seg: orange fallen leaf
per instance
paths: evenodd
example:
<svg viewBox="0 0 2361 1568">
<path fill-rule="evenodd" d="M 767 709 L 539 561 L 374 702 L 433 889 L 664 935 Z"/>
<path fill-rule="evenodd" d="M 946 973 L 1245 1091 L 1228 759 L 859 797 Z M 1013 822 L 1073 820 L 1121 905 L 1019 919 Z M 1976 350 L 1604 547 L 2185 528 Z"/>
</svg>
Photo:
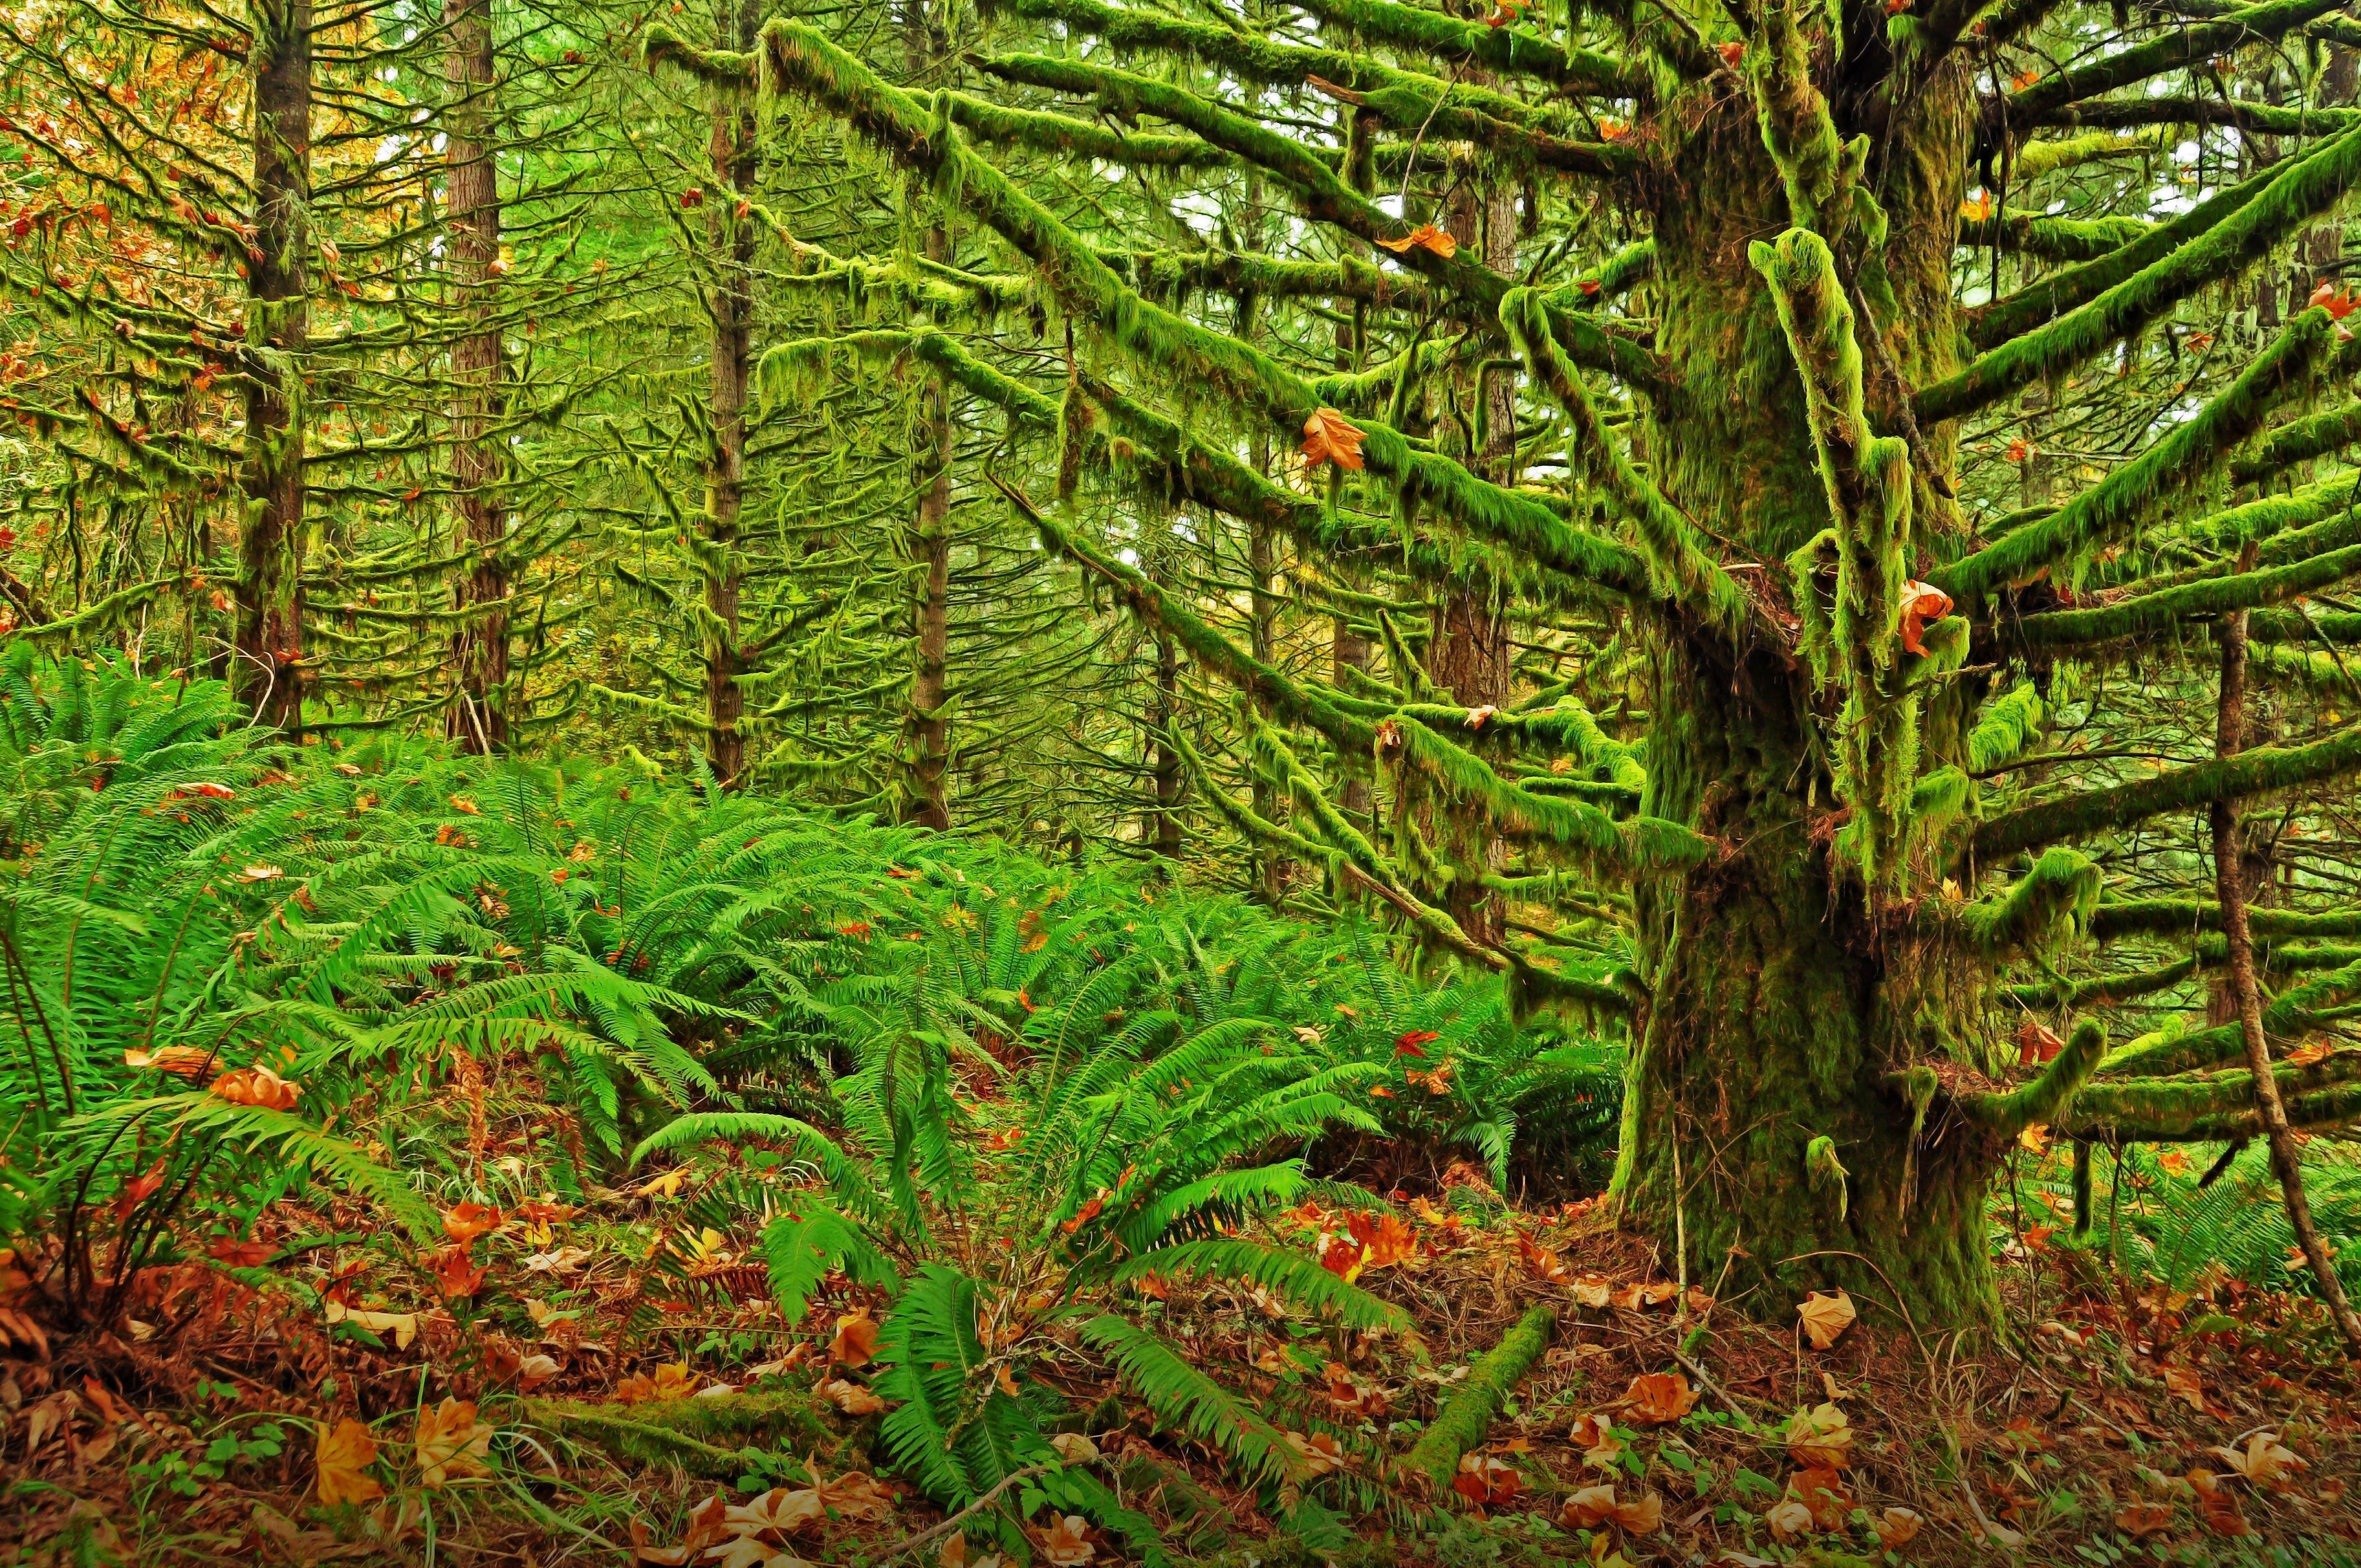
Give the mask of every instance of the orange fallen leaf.
<svg viewBox="0 0 2361 1568">
<path fill-rule="evenodd" d="M 382 1485 L 363 1472 L 378 1458 L 378 1445 L 369 1428 L 358 1420 L 346 1418 L 332 1428 L 324 1425 L 318 1430 L 314 1453 L 318 1502 L 325 1506 L 368 1501 L 383 1495 Z"/>
<path fill-rule="evenodd" d="M 1897 1550 L 1916 1537 L 1923 1526 L 1923 1518 L 1913 1509 L 1897 1505 L 1885 1508 L 1874 1527 L 1882 1545 L 1889 1552 Z"/>
<path fill-rule="evenodd" d="M 1924 654 L 1923 635 L 1926 627 L 1948 615 L 1953 607 L 1952 598 L 1942 590 L 1929 584 L 1914 580 L 1905 585 L 1899 630 L 1904 647 L 1914 654 Z"/>
<path fill-rule="evenodd" d="M 456 1243 L 465 1244 L 497 1231 L 503 1222 L 500 1210 L 467 1201 L 445 1211 L 443 1216 L 443 1227 L 445 1234 Z"/>
<path fill-rule="evenodd" d="M 1658 1426 L 1678 1420 L 1695 1407 L 1700 1397 L 1698 1391 L 1691 1387 L 1684 1373 L 1644 1373 L 1634 1377 L 1619 1405 L 1634 1421 Z"/>
<path fill-rule="evenodd" d="M 1301 1462 L 1307 1475 L 1315 1477 L 1341 1469 L 1345 1462 L 1339 1444 L 1334 1436 L 1323 1432 L 1309 1435 L 1290 1431 L 1286 1433 L 1288 1443 Z"/>
<path fill-rule="evenodd" d="M 192 1080 L 204 1073 L 214 1063 L 215 1052 L 188 1045 L 169 1045 L 152 1051 L 132 1048 L 124 1052 L 125 1066 L 131 1069 L 158 1070 Z"/>
<path fill-rule="evenodd" d="M 884 1409 L 884 1401 L 867 1387 L 846 1379 L 833 1378 L 820 1382 L 815 1390 L 829 1399 L 843 1413 L 855 1416 L 873 1413 Z"/>
<path fill-rule="evenodd" d="M 231 1103 L 283 1111 L 294 1110 L 302 1091 L 300 1086 L 286 1081 L 266 1065 L 258 1064 L 225 1072 L 210 1087 L 211 1095 Z"/>
<path fill-rule="evenodd" d="M 2182 1400 L 2199 1413 L 2210 1413 L 2202 1380 L 2191 1371 L 2180 1365 L 2168 1365 L 2163 1369 L 2162 1379 L 2169 1394 Z"/>
<path fill-rule="evenodd" d="M 1463 1457 L 1453 1481 L 1453 1490 L 1477 1507 L 1493 1507 L 1510 1501 L 1523 1489 L 1522 1474 L 1498 1457 L 1473 1453 Z"/>
<path fill-rule="evenodd" d="M 2116 1512 L 2114 1518 L 2114 1527 L 2136 1540 L 2163 1532 L 2171 1527 L 2175 1515 L 2170 1504 L 2158 1502 L 2137 1502 L 2126 1506 Z"/>
<path fill-rule="evenodd" d="M 1378 1215 L 1355 1214 L 1348 1217 L 1347 1227 L 1354 1240 L 1363 1247 L 1363 1269 L 1373 1270 L 1392 1266 L 1412 1256 L 1416 1249 L 1416 1239 L 1407 1224 L 1393 1213 Z"/>
<path fill-rule="evenodd" d="M 1856 1320 L 1858 1312 L 1847 1293 L 1839 1290 L 1832 1293 L 1811 1292 L 1796 1310 L 1803 1329 L 1814 1349 L 1829 1349 Z"/>
<path fill-rule="evenodd" d="M 1053 1523 L 1035 1536 L 1041 1560 L 1056 1568 L 1077 1568 L 1093 1562 L 1096 1549 L 1087 1536 L 1087 1521 L 1080 1516 L 1067 1515 L 1055 1519 Z"/>
<path fill-rule="evenodd" d="M 440 1489 L 453 1480 L 483 1474 L 494 1429 L 478 1420 L 476 1404 L 445 1397 L 435 1409 L 421 1409 L 414 1439 L 415 1454 L 423 1484 L 431 1489 Z"/>
<path fill-rule="evenodd" d="M 840 1316 L 835 1321 L 836 1331 L 829 1348 L 829 1358 L 837 1365 L 851 1370 L 865 1365 L 873 1359 L 881 1326 L 865 1309 L 859 1312 Z"/>
</svg>

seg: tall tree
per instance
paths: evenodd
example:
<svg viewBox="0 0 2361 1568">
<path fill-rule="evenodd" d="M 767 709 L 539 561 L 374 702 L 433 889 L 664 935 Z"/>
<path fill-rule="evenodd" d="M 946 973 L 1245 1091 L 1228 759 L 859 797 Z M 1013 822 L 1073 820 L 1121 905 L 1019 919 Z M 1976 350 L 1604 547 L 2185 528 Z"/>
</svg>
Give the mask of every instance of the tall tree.
<svg viewBox="0 0 2361 1568">
<path fill-rule="evenodd" d="M 1953 264 L 1972 181 L 2039 165 L 2047 128 L 2220 119 L 2206 106 L 2139 89 L 2239 39 L 2279 38 L 2334 8 L 2309 0 L 2173 27 L 2097 60 L 1996 78 L 1982 65 L 2049 10 L 1935 4 L 1919 14 L 1753 0 L 1725 10 L 1578 8 L 1566 24 L 1510 5 L 1476 23 L 1389 0 L 1302 0 L 1309 27 L 1229 13 L 1217 24 L 1092 0 L 1001 0 L 992 9 L 1038 41 L 977 60 L 1009 93 L 990 134 L 1119 162 L 1181 143 L 1287 190 L 1304 225 L 1388 247 L 1447 342 L 1402 345 L 1382 377 L 1342 377 L 1245 343 L 1068 225 L 1042 192 L 1007 178 L 952 123 L 802 22 L 767 28 L 760 70 L 964 204 L 1135 378 L 1105 389 L 1107 472 L 1246 516 L 1268 510 L 1313 547 L 1336 552 L 1391 510 L 1400 565 L 1444 606 L 1427 656 L 1454 701 L 1428 701 L 1398 666 L 1392 702 L 1295 682 L 1071 524 L 1039 517 L 1043 534 L 1205 667 L 1273 707 L 1297 747 L 1365 757 L 1390 803 L 1379 839 L 1354 831 L 1304 766 L 1290 767 L 1294 843 L 1309 833 L 1442 954 L 1515 972 L 1528 997 L 1624 1013 L 1633 1039 L 1618 1196 L 1631 1220 L 1687 1248 L 1686 1267 L 1787 1292 L 1838 1282 L 1937 1324 L 1988 1320 L 1994 1303 L 1982 1235 L 1987 1184 L 2020 1133 L 2045 1123 L 2106 1138 L 2186 1136 L 2257 1115 L 2236 1039 L 2213 1032 L 2107 1058 L 2103 1019 L 2069 1008 L 2067 1045 L 2023 1076 L 1983 1001 L 2013 963 L 2070 953 L 2119 908 L 2090 844 L 2212 803 L 2320 786 L 2361 768 L 2354 729 L 2136 777 L 2040 755 L 2050 671 L 2241 604 L 2263 605 L 2353 571 L 2338 525 L 2284 515 L 2259 565 L 2192 577 L 2136 542 L 2168 501 L 2276 473 L 2231 462 L 2291 398 L 2345 365 L 2327 309 L 2309 309 L 2215 379 L 2184 416 L 2139 427 L 2140 453 L 2055 510 L 1998 528 L 1960 505 L 1962 433 L 2035 381 L 2060 382 L 2321 219 L 2361 175 L 2361 132 L 2301 110 L 2236 110 L 2241 123 L 2321 139 L 2160 223 L 2081 228 L 1997 208 L 1979 240 L 2006 251 L 2010 294 L 1969 294 Z M 1271 125 L 1307 90 L 1374 109 L 1406 192 L 1429 139 L 1473 143 L 1474 166 L 1555 193 L 1540 261 L 1511 272 L 1351 189 L 1332 148 Z M 1563 689 L 1510 701 L 1506 637 L 1501 614 L 1605 609 L 1618 628 L 1591 652 L 1644 683 L 1645 751 Z M 1483 912 L 1511 893 L 1628 931 L 1631 963 L 1618 974 L 1575 968 L 1580 948 L 1516 943 Z M 1513 398 L 1478 397 L 1462 461 L 1402 429 L 1430 366 L 1484 383 L 1514 366 Z M 1267 483 L 1190 423 L 1212 410 L 1301 442 L 1320 497 Z M 2281 1068 L 2291 1125 L 2342 1120 L 2349 1065 Z M 1505 260 L 1517 224 L 1500 193 L 1459 200 L 1428 181 L 1423 198 Z M 1554 489 L 1523 483 L 1513 452 L 1518 409 L 1554 421 Z M 1246 256 L 1233 269 L 1363 290 L 1343 260 Z M 2361 985 L 2345 974 L 2279 1014 L 2284 1032 Z M 1644 240 L 1631 254 L 1596 247 L 1606 207 Z M 1136 152 L 1091 132 L 1092 117 L 1142 127 Z M 2121 601 L 2085 605 L 2069 585 L 2098 576 Z M 2187 538 L 2218 539 L 2184 510 L 2161 515 Z"/>
<path fill-rule="evenodd" d="M 247 343 L 240 368 L 247 387 L 241 486 L 247 505 L 240 537 L 232 684 L 267 721 L 291 731 L 301 729 L 306 676 L 303 635 L 308 401 L 304 363 L 309 334 L 312 181 L 313 17 L 310 0 L 258 0 L 250 14 L 253 235 L 247 248 Z"/>
<path fill-rule="evenodd" d="M 451 276 L 464 328 L 452 351 L 451 470 L 461 545 L 468 562 L 456 584 L 455 607 L 462 619 L 452 639 L 457 689 L 447 729 L 462 749 L 488 754 L 506 749 L 510 737 L 506 687 L 510 673 L 508 524 L 498 423 L 504 411 L 502 325 L 498 304 L 498 280 L 506 269 L 501 257 L 499 169 L 493 134 L 497 68 L 489 0 L 446 0 L 444 20 L 453 103 L 445 116 Z"/>
</svg>

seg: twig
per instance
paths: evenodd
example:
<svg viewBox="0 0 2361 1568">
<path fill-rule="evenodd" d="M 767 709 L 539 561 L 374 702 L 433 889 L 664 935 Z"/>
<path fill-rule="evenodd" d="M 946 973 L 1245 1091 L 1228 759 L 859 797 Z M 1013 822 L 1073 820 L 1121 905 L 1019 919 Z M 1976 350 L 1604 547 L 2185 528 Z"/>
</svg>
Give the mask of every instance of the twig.
<svg viewBox="0 0 2361 1568">
<path fill-rule="evenodd" d="M 968 1519 L 987 1508 L 1011 1487 L 1020 1482 L 1046 1473 L 1057 1467 L 1045 1463 L 1034 1464 L 1011 1474 L 970 1505 L 935 1526 L 910 1538 L 875 1560 L 880 1566 L 904 1555 L 921 1550 L 958 1530 Z"/>
</svg>

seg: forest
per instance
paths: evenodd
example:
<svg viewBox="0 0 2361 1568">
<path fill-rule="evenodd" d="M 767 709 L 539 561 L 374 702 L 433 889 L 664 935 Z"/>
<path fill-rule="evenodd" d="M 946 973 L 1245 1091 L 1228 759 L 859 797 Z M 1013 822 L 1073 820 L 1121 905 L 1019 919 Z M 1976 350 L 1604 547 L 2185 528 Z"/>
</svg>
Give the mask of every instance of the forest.
<svg viewBox="0 0 2361 1568">
<path fill-rule="evenodd" d="M 0 9 L 0 1565 L 715 1563 L 719 1568 L 1500 1568 L 1526 1564 L 2361 1563 L 2361 8 L 2345 0 L 13 0 Z"/>
</svg>

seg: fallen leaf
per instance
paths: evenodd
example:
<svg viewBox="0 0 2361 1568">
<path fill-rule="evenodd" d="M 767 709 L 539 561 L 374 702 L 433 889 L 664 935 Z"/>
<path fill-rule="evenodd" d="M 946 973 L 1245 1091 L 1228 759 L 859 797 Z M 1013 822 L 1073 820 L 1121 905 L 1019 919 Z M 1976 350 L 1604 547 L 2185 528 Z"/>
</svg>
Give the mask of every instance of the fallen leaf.
<svg viewBox="0 0 2361 1568">
<path fill-rule="evenodd" d="M 159 1070 L 192 1080 L 203 1074 L 214 1063 L 215 1052 L 188 1045 L 169 1045 L 151 1051 L 135 1048 L 125 1050 L 123 1062 L 129 1069 Z"/>
<path fill-rule="evenodd" d="M 1337 1440 L 1332 1435 L 1324 1432 L 1308 1435 L 1290 1431 L 1286 1435 L 1289 1444 L 1301 1461 L 1305 1473 L 1313 1478 L 1341 1469 L 1344 1464 L 1344 1456 Z"/>
<path fill-rule="evenodd" d="M 1095 1548 L 1086 1536 L 1087 1521 L 1080 1516 L 1067 1515 L 1059 1518 L 1035 1537 L 1041 1560 L 1056 1568 L 1078 1568 L 1092 1562 L 1095 1555 Z"/>
<path fill-rule="evenodd" d="M 474 1295 L 480 1289 L 486 1272 L 484 1266 L 475 1265 L 465 1244 L 455 1244 L 439 1250 L 431 1256 L 431 1267 L 438 1288 L 445 1298 L 454 1299 Z"/>
<path fill-rule="evenodd" d="M 2064 1044 L 2062 1038 L 2036 1019 L 2027 1018 L 2017 1031 L 2020 1068 L 2027 1068 L 2050 1062 L 2060 1053 Z"/>
<path fill-rule="evenodd" d="M 1567 1272 L 1557 1252 L 1534 1242 L 1520 1227 L 1512 1233 L 1515 1245 L 1530 1273 L 1539 1278 L 1551 1283 L 1564 1283 L 1567 1277 Z"/>
<path fill-rule="evenodd" d="M 1803 1467 L 1839 1470 L 1849 1463 L 1852 1433 L 1846 1413 L 1832 1403 L 1823 1403 L 1811 1410 L 1798 1409 L 1786 1424 L 1784 1438 L 1790 1456 Z"/>
<path fill-rule="evenodd" d="M 1453 1482 L 1453 1490 L 1477 1507 L 1493 1507 L 1510 1501 L 1523 1489 L 1521 1472 L 1495 1456 L 1471 1453 L 1462 1458 Z"/>
<path fill-rule="evenodd" d="M 1789 1476 L 1787 1496 L 1808 1508 L 1820 1530 L 1833 1530 L 1843 1528 L 1855 1503 L 1838 1472 L 1825 1467 L 1810 1467 Z"/>
<path fill-rule="evenodd" d="M 1575 1423 L 1569 1434 L 1569 1442 L 1584 1451 L 1584 1463 L 1588 1467 L 1609 1469 L 1615 1467 L 1628 1445 L 1616 1436 L 1610 1420 L 1600 1412 L 1584 1416 Z"/>
<path fill-rule="evenodd" d="M 1050 1446 L 1064 1464 L 1078 1464 L 1099 1459 L 1102 1451 L 1092 1439 L 1082 1433 L 1059 1432 L 1049 1439 Z"/>
<path fill-rule="evenodd" d="M 895 1496 L 865 1472 L 849 1472 L 832 1481 L 821 1480 L 818 1489 L 824 1503 L 837 1517 L 857 1522 L 873 1522 L 893 1517 L 896 1508 Z"/>
<path fill-rule="evenodd" d="M 1369 1215 L 1357 1213 L 1347 1217 L 1347 1228 L 1354 1240 L 1363 1247 L 1362 1266 L 1365 1270 L 1383 1269 L 1401 1263 L 1415 1255 L 1417 1240 L 1408 1225 L 1396 1214 Z"/>
<path fill-rule="evenodd" d="M 775 1486 L 745 1502 L 728 1507 L 724 1519 L 724 1527 L 742 1534 L 770 1531 L 785 1536 L 825 1521 L 828 1510 L 818 1492 L 811 1488 L 790 1490 Z"/>
<path fill-rule="evenodd" d="M 443 1212 L 443 1227 L 445 1234 L 453 1241 L 465 1244 L 497 1231 L 504 1221 L 499 1210 L 468 1201 Z"/>
<path fill-rule="evenodd" d="M 1700 1396 L 1689 1384 L 1683 1372 L 1642 1374 L 1634 1377 L 1619 1405 L 1638 1423 L 1653 1425 L 1667 1424 L 1682 1418 L 1695 1407 Z"/>
<path fill-rule="evenodd" d="M 817 1385 L 816 1391 L 829 1399 L 843 1413 L 856 1416 L 877 1412 L 884 1408 L 884 1401 L 864 1386 L 845 1379 L 830 1378 Z"/>
<path fill-rule="evenodd" d="M 302 1091 L 300 1086 L 288 1082 L 265 1065 L 259 1063 L 224 1073 L 211 1084 L 210 1094 L 227 1102 L 273 1110 L 293 1111 Z"/>
<path fill-rule="evenodd" d="M 324 1425 L 318 1430 L 314 1453 L 318 1502 L 325 1506 L 368 1501 L 384 1495 L 380 1482 L 363 1473 L 378 1457 L 378 1445 L 368 1426 L 350 1418 L 340 1420 L 333 1429 Z"/>
<path fill-rule="evenodd" d="M 2133 1503 L 2119 1509 L 2113 1518 L 2116 1528 L 2136 1539 L 2141 1539 L 2165 1531 L 2170 1528 L 2176 1515 L 2170 1504 L 2148 1501 Z"/>
<path fill-rule="evenodd" d="M 495 1429 L 478 1420 L 476 1404 L 445 1397 L 434 1410 L 421 1409 L 414 1439 L 415 1454 L 423 1485 L 432 1489 L 441 1489 L 452 1480 L 485 1474 L 484 1461 Z"/>
<path fill-rule="evenodd" d="M 2281 1443 L 2276 1432 L 2263 1431 L 2251 1435 L 2244 1451 L 2222 1445 L 2212 1451 L 2224 1456 L 2234 1472 L 2255 1486 L 2277 1487 L 2285 1484 L 2294 1471 L 2305 1468 L 2305 1462 Z"/>
<path fill-rule="evenodd" d="M 594 1259 L 595 1255 L 587 1248 L 570 1245 L 545 1252 L 530 1255 L 524 1260 L 523 1266 L 528 1272 L 551 1274 L 561 1277 L 579 1271 Z"/>
<path fill-rule="evenodd" d="M 1770 1507 L 1763 1518 L 1775 1539 L 1784 1541 L 1791 1541 L 1813 1531 L 1816 1526 L 1815 1515 L 1806 1505 L 1793 1497 L 1785 1497 Z"/>
<path fill-rule="evenodd" d="M 1325 461 L 1342 469 L 1359 472 L 1364 466 L 1361 446 L 1365 434 L 1335 409 L 1322 406 L 1304 423 L 1301 451 L 1309 465 L 1315 466 Z"/>
<path fill-rule="evenodd" d="M 829 1347 L 829 1358 L 837 1365 L 849 1369 L 855 1369 L 866 1365 L 873 1359 L 881 1325 L 864 1309 L 860 1312 L 840 1316 L 835 1321 L 836 1332 Z"/>
<path fill-rule="evenodd" d="M 1822 1350 L 1829 1349 L 1856 1320 L 1857 1311 L 1848 1294 L 1840 1290 L 1831 1293 L 1811 1292 L 1797 1310 L 1802 1326 L 1813 1348 Z"/>
<path fill-rule="evenodd" d="M 1397 254 L 1406 254 L 1412 248 L 1422 249 L 1446 259 L 1455 256 L 1459 244 L 1450 233 L 1433 225 L 1419 225 L 1399 239 L 1378 239 L 1374 243 Z"/>
<path fill-rule="evenodd" d="M 324 1309 L 324 1320 L 331 1325 L 340 1321 L 348 1321 L 370 1333 L 381 1335 L 391 1333 L 396 1351 L 408 1349 L 415 1336 L 418 1321 L 415 1314 L 348 1309 L 339 1301 L 329 1299 Z"/>
<path fill-rule="evenodd" d="M 1886 1551 L 1895 1551 L 1916 1537 L 1923 1526 L 1924 1520 L 1918 1513 L 1905 1507 L 1891 1506 L 1885 1508 L 1874 1526 L 1881 1543 Z"/>
<path fill-rule="evenodd" d="M 2184 1401 L 2198 1413 L 2210 1413 L 2202 1384 L 2195 1373 L 2180 1365 L 2167 1365 L 2162 1372 L 2162 1379 L 2169 1394 Z"/>
<path fill-rule="evenodd" d="M 1584 1274 L 1565 1281 L 1575 1302 L 1580 1306 L 1594 1309 L 1602 1309 L 1608 1306 L 1613 1294 L 1613 1288 L 1610 1281 L 1597 1274 Z"/>
</svg>

